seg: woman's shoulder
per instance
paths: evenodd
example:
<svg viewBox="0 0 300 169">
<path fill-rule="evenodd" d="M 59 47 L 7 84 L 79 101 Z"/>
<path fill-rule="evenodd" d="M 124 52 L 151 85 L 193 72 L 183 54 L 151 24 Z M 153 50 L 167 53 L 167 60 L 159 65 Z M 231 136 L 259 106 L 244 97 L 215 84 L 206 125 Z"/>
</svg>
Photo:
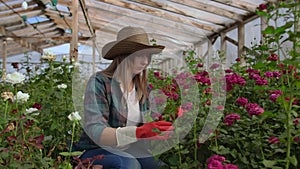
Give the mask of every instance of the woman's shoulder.
<svg viewBox="0 0 300 169">
<path fill-rule="evenodd" d="M 99 71 L 95 73 L 91 76 L 91 78 L 96 79 L 99 81 L 110 82 L 111 80 L 111 78 L 107 76 L 100 71 Z"/>
</svg>

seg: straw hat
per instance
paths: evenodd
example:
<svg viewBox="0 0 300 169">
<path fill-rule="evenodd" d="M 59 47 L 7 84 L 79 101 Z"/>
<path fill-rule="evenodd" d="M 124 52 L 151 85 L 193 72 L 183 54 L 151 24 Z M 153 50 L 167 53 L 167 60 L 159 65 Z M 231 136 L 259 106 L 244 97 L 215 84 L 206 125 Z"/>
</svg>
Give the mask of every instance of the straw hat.
<svg viewBox="0 0 300 169">
<path fill-rule="evenodd" d="M 120 55 L 127 54 L 131 54 L 135 52 L 143 50 L 144 51 L 150 54 L 156 54 L 161 52 L 165 47 L 166 46 L 156 45 L 150 45 L 149 41 L 148 36 L 145 31 L 141 28 L 127 26 L 129 27 L 125 27 L 119 31 L 117 36 L 117 40 L 109 43 L 105 45 L 102 49 L 102 55 L 104 59 L 112 60 L 116 57 Z"/>
</svg>

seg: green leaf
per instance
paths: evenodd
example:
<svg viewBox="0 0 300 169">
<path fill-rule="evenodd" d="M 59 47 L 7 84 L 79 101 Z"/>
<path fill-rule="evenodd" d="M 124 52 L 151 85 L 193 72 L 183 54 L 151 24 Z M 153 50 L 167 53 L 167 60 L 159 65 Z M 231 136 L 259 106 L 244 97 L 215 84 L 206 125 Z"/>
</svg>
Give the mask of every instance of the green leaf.
<svg viewBox="0 0 300 169">
<path fill-rule="evenodd" d="M 84 152 L 77 151 L 73 151 L 75 152 L 63 152 L 59 153 L 60 155 L 65 156 L 78 156 L 82 154 Z"/>
<path fill-rule="evenodd" d="M 272 168 L 277 162 L 273 160 L 263 160 L 263 162 L 261 163 L 263 163 L 265 167 L 270 168 Z"/>
<path fill-rule="evenodd" d="M 295 166 L 297 166 L 297 157 L 296 159 L 295 155 L 294 155 L 290 157 L 289 158 L 290 163 L 294 165 Z"/>
<path fill-rule="evenodd" d="M 269 26 L 263 31 L 261 32 L 264 34 L 274 34 L 275 31 L 273 26 Z"/>
<path fill-rule="evenodd" d="M 179 161 L 178 156 L 172 156 L 174 157 L 170 157 L 168 161 L 169 161 L 170 165 L 175 166 L 177 166 Z"/>
</svg>

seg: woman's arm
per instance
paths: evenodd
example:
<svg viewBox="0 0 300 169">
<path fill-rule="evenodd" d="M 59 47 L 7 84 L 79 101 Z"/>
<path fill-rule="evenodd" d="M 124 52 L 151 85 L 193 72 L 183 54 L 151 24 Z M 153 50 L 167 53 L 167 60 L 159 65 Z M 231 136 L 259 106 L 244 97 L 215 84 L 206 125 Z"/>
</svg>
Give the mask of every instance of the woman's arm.
<svg viewBox="0 0 300 169">
<path fill-rule="evenodd" d="M 108 123 L 110 116 L 111 111 L 110 108 L 110 102 L 108 99 L 111 93 L 106 87 L 110 81 L 101 75 L 98 74 L 93 76 L 90 78 L 86 88 L 84 100 L 84 122 L 83 126 L 86 133 L 89 137 L 94 142 L 98 145 L 111 146 L 117 145 L 116 132 L 116 128 L 112 128 Z"/>
<path fill-rule="evenodd" d="M 101 145 L 112 146 L 113 146 L 117 145 L 116 132 L 116 128 L 106 127 L 105 127 L 102 132 L 101 137 L 100 135 L 99 141 Z"/>
</svg>

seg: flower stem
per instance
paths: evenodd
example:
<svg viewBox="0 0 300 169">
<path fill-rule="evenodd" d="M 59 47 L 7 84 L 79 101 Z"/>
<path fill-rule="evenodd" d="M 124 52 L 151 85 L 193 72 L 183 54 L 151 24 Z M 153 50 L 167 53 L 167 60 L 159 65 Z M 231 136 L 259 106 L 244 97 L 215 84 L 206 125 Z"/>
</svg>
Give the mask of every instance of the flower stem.
<svg viewBox="0 0 300 169">
<path fill-rule="evenodd" d="M 6 119 L 8 106 L 8 100 L 7 102 L 6 100 L 5 109 L 4 119 Z"/>
<path fill-rule="evenodd" d="M 195 125 L 193 126 L 194 128 L 193 132 L 194 130 L 193 134 L 194 136 L 193 137 L 195 142 L 194 145 L 194 161 L 197 161 L 197 146 L 198 148 L 197 143 L 198 142 L 197 135 L 197 125 L 196 127 L 197 122 L 197 118 L 196 117 L 193 124 Z"/>
</svg>

